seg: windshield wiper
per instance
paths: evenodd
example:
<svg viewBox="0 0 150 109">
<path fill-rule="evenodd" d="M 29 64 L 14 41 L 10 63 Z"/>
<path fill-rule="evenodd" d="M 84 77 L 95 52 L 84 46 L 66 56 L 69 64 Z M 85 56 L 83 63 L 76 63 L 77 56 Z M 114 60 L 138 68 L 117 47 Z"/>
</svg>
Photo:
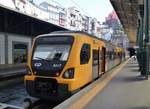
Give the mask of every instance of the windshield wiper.
<svg viewBox="0 0 150 109">
<path fill-rule="evenodd" d="M 60 60 L 60 59 L 62 55 L 62 53 L 56 53 L 53 59 L 54 60 Z"/>
<path fill-rule="evenodd" d="M 49 61 L 40 57 L 34 57 L 41 60 L 46 61 L 48 62 Z"/>
</svg>

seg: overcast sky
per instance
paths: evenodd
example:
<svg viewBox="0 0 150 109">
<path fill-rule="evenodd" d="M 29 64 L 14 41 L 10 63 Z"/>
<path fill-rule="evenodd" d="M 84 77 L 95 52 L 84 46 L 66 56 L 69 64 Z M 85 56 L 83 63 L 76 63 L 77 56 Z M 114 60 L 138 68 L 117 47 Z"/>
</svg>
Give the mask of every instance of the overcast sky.
<svg viewBox="0 0 150 109">
<path fill-rule="evenodd" d="M 113 11 L 113 8 L 110 2 L 110 0 L 34 0 L 38 5 L 39 3 L 44 1 L 48 1 L 49 3 L 55 1 L 62 5 L 63 7 L 67 8 L 71 6 L 74 6 L 78 8 L 82 13 L 83 14 L 88 15 L 88 16 L 97 18 L 101 23 L 104 21 L 105 21 L 105 17 L 107 17 L 109 13 Z"/>
</svg>

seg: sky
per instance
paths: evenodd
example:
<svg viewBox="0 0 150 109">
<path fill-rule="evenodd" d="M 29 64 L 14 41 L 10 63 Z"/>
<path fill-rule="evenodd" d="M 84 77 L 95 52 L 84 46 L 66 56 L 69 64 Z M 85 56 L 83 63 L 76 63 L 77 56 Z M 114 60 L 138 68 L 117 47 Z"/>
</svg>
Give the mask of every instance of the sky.
<svg viewBox="0 0 150 109">
<path fill-rule="evenodd" d="M 86 15 L 90 17 L 97 18 L 101 23 L 105 21 L 105 19 L 108 15 L 110 13 L 113 11 L 113 8 L 110 2 L 110 0 L 34 0 L 34 3 L 35 1 L 38 5 L 41 2 L 46 1 L 50 2 L 48 3 L 55 1 L 62 5 L 63 7 L 67 8 L 71 6 L 74 6 L 81 11 L 81 13 Z"/>
</svg>

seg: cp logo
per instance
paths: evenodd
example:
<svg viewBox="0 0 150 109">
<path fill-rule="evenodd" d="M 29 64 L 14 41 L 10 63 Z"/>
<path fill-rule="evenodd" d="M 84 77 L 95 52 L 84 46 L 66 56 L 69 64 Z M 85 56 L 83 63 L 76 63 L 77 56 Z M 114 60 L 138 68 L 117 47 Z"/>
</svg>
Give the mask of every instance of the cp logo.
<svg viewBox="0 0 150 109">
<path fill-rule="evenodd" d="M 39 67 L 43 64 L 39 63 L 35 63 L 34 65 L 35 67 Z"/>
</svg>

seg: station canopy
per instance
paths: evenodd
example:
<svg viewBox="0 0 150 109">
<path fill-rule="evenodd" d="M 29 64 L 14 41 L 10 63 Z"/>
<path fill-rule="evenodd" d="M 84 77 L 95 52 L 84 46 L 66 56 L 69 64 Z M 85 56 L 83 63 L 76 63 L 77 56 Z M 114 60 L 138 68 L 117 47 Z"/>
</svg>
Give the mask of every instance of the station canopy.
<svg viewBox="0 0 150 109">
<path fill-rule="evenodd" d="M 129 39 L 130 43 L 136 43 L 136 40 L 138 28 L 138 21 L 140 17 L 139 13 L 140 13 L 141 8 L 145 8 L 143 6 L 143 0 L 110 0 L 110 1 L 116 12 L 120 20 L 121 24 L 122 24 L 126 34 L 127 34 L 127 35 Z"/>
</svg>

